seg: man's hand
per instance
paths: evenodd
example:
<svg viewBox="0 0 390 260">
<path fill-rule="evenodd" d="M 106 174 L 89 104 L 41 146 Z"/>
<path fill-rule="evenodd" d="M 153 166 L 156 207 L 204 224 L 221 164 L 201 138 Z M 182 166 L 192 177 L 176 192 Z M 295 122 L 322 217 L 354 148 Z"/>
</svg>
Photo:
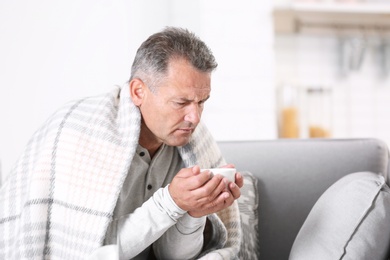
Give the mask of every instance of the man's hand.
<svg viewBox="0 0 390 260">
<path fill-rule="evenodd" d="M 235 183 L 238 186 L 238 194 L 236 189 L 236 191 L 233 191 L 232 189 L 235 189 L 234 184 L 234 183 L 230 183 L 229 186 L 229 187 L 232 192 L 233 195 L 235 199 L 237 199 L 239 198 L 241 194 L 239 189 L 240 189 L 241 188 L 243 187 L 244 181 L 243 177 L 242 176 L 238 171 L 235 175 Z M 222 166 L 221 168 L 235 168 L 235 165 L 231 164 L 227 164 L 229 165 Z"/>
<path fill-rule="evenodd" d="M 214 213 L 226 208 L 232 204 L 234 200 L 240 197 L 240 189 L 243 185 L 243 179 L 240 173 L 236 173 L 235 179 L 236 179 L 235 183 L 229 183 L 227 179 L 220 175 L 216 175 L 211 178 L 211 173 L 208 171 L 200 172 L 200 168 L 197 166 L 190 168 L 182 169 L 173 179 L 169 187 L 169 191 L 173 199 L 178 206 L 189 213 L 192 217 L 199 217 Z M 235 168 L 231 164 L 223 167 Z"/>
</svg>

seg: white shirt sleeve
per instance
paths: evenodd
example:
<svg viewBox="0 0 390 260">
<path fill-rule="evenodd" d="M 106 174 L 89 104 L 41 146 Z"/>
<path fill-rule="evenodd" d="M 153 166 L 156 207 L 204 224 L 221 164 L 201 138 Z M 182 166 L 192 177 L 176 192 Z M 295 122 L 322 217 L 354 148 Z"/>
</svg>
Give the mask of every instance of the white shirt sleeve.
<svg viewBox="0 0 390 260">
<path fill-rule="evenodd" d="M 110 226 L 111 230 L 107 233 L 111 235 L 105 239 L 105 244 L 118 244 L 120 258 L 127 259 L 135 257 L 155 241 L 181 218 L 186 212 L 178 207 L 173 201 L 169 195 L 168 186 L 161 188 L 155 192 L 151 198 L 144 203 L 132 213 L 115 220 L 113 222 Z"/>
<path fill-rule="evenodd" d="M 196 218 L 191 217 L 188 213 L 179 219 L 177 223 L 165 232 L 153 245 L 153 249 L 155 254 L 158 259 L 193 259 L 198 256 L 202 249 L 203 245 L 203 233 L 206 221 L 206 217 Z"/>
<path fill-rule="evenodd" d="M 136 256 L 161 237 L 155 246 L 157 253 L 163 256 L 173 256 L 161 258 L 180 259 L 188 259 L 199 254 L 203 244 L 203 228 L 205 224 L 205 218 L 192 218 L 174 202 L 169 193 L 167 185 L 165 188 L 161 188 L 155 192 L 151 198 L 133 212 L 114 221 L 110 228 L 115 229 L 108 232 L 112 237 L 106 237 L 106 244 L 117 243 L 118 245 L 120 258 L 129 259 Z M 176 257 L 176 253 L 180 253 L 184 257 Z M 189 244 L 184 247 L 184 242 Z"/>
</svg>

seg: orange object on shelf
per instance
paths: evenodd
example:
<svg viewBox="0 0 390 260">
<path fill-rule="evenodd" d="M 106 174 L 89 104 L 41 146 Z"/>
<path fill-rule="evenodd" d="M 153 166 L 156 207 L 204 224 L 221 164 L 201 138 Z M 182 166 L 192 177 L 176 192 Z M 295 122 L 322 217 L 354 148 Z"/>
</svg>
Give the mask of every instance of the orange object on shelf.
<svg viewBox="0 0 390 260">
<path fill-rule="evenodd" d="M 318 126 L 310 126 L 309 129 L 309 137 L 312 138 L 329 138 L 330 136 L 330 132 L 322 127 Z"/>
<path fill-rule="evenodd" d="M 327 138 L 331 137 L 332 115 L 332 96 L 330 87 L 316 86 L 312 86 L 307 89 L 306 94 L 306 104 L 307 122 L 308 138 Z"/>
<path fill-rule="evenodd" d="M 300 113 L 298 95 L 298 89 L 296 86 L 288 84 L 280 84 L 277 89 L 277 107 L 278 129 L 278 138 L 300 138 Z"/>
<path fill-rule="evenodd" d="M 280 137 L 283 138 L 298 138 L 299 136 L 298 112 L 298 109 L 295 107 L 287 107 L 282 109 L 280 116 Z"/>
</svg>

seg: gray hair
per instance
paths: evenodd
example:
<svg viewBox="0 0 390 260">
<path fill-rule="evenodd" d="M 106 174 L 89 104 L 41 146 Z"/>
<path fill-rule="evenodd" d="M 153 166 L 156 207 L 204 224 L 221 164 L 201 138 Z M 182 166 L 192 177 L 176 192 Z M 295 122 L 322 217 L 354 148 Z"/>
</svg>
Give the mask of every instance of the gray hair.
<svg viewBox="0 0 390 260">
<path fill-rule="evenodd" d="M 218 65 L 209 47 L 194 34 L 185 29 L 172 27 L 166 27 L 163 31 L 153 34 L 145 41 L 141 45 L 137 51 L 131 70 L 131 75 L 130 79 L 139 78 L 144 81 L 152 91 L 155 91 L 158 84 L 166 75 L 168 65 L 170 60 L 183 58 L 192 64 L 193 67 L 203 72 L 212 72 Z"/>
</svg>

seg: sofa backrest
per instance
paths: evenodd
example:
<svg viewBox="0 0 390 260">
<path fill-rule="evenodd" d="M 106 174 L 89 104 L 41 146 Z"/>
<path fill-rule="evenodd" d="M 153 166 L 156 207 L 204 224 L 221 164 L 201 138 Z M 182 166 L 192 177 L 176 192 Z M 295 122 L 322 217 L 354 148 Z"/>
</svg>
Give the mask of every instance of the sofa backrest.
<svg viewBox="0 0 390 260">
<path fill-rule="evenodd" d="M 288 259 L 289 253 L 296 236 L 314 204 L 324 191 L 340 178 L 350 173 L 364 171 L 369 171 L 384 175 L 388 181 L 389 152 L 387 145 L 380 140 L 372 139 L 282 139 L 269 141 L 239 141 L 219 142 L 220 148 L 227 162 L 234 164 L 239 171 L 249 171 L 258 178 L 259 212 L 258 211 L 259 243 L 261 259 Z"/>
</svg>

